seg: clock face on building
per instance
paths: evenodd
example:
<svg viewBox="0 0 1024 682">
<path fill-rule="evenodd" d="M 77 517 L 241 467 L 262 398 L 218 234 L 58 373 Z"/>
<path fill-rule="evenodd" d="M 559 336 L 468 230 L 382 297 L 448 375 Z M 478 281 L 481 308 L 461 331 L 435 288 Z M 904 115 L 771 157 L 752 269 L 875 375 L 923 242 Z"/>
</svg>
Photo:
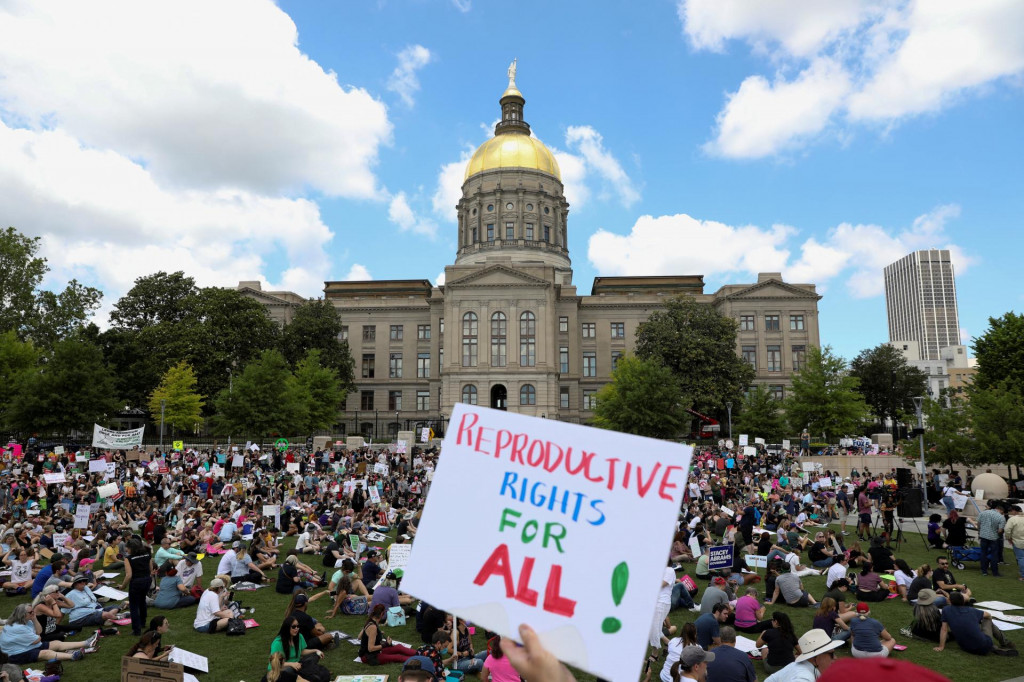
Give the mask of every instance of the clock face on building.
<svg viewBox="0 0 1024 682">
<path fill-rule="evenodd" d="M 506 205 L 506 209 L 508 210 L 512 210 L 514 209 L 514 205 L 512 202 L 508 202 Z"/>
</svg>

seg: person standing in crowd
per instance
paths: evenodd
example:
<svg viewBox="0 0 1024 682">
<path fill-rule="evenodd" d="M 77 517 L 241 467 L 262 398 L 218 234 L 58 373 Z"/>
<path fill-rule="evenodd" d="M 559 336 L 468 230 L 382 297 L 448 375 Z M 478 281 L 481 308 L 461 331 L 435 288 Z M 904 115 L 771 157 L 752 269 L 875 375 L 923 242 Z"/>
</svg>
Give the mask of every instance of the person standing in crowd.
<svg viewBox="0 0 1024 682">
<path fill-rule="evenodd" d="M 1006 522 L 1001 504 L 995 500 L 988 500 L 987 509 L 979 514 L 977 521 L 981 554 L 980 568 L 982 577 L 990 574 L 994 577 L 1000 577 L 998 569 L 999 563 L 999 551 Z"/>
<path fill-rule="evenodd" d="M 1017 580 L 1024 581 L 1024 515 L 1018 505 L 1011 504 L 1008 510 L 1010 517 L 1004 528 L 1004 536 L 1007 542 L 1009 542 L 1014 553 L 1018 568 L 1019 575 Z"/>
<path fill-rule="evenodd" d="M 129 606 L 133 636 L 140 637 L 148 617 L 148 611 L 146 598 L 152 585 L 152 575 L 154 571 L 151 549 L 137 536 L 132 536 L 128 542 L 128 553 L 125 566 L 125 577 L 121 585 L 122 589 L 128 588 L 129 598 Z"/>
</svg>

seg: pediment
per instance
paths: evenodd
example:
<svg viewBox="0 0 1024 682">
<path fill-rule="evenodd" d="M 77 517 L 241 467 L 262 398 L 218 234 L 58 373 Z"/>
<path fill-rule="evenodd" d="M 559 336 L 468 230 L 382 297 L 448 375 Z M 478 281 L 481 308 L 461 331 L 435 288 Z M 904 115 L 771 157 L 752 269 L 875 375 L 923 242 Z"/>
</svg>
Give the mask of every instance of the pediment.
<svg viewBox="0 0 1024 682">
<path fill-rule="evenodd" d="M 247 297 L 256 299 L 266 304 L 291 305 L 297 305 L 285 299 L 272 295 L 267 292 L 257 290 L 247 287 L 243 287 L 236 290 Z"/>
<path fill-rule="evenodd" d="M 510 267 L 502 265 L 492 265 L 452 281 L 446 281 L 445 288 L 492 287 L 518 287 L 545 288 L 549 287 L 553 284 L 547 280 L 525 273 L 516 270 Z"/>
<path fill-rule="evenodd" d="M 725 297 L 730 300 L 745 299 L 786 299 L 801 298 L 820 299 L 821 296 L 811 291 L 776 280 L 768 280 L 731 293 Z"/>
</svg>

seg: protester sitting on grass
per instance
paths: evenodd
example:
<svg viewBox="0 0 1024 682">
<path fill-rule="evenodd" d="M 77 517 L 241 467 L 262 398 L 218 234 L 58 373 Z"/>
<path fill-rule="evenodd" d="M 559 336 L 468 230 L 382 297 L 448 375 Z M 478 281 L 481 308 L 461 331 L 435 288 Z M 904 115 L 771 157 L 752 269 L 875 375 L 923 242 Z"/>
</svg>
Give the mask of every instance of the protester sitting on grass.
<svg viewBox="0 0 1024 682">
<path fill-rule="evenodd" d="M 131 647 L 126 655 L 134 658 L 138 658 L 150 660 L 163 660 L 170 654 L 171 648 L 166 648 L 162 647 L 162 636 L 158 631 L 150 630 L 144 633 L 138 642 Z"/>
<path fill-rule="evenodd" d="M 501 636 L 495 636 L 489 643 L 489 652 L 483 663 L 483 667 L 480 673 L 481 682 L 520 682 L 520 677 L 503 651 Z"/>
<path fill-rule="evenodd" d="M 283 622 L 276 637 L 271 644 L 271 660 L 268 666 L 268 671 L 264 678 L 269 681 L 274 672 L 273 682 L 294 682 L 302 679 L 299 672 L 303 667 L 302 656 L 313 654 L 322 660 L 323 652 L 308 648 L 306 641 L 301 632 L 301 627 L 297 619 L 293 617 L 286 617 Z M 275 665 L 275 657 L 281 657 L 277 660 Z"/>
<path fill-rule="evenodd" d="M 963 595 L 965 603 L 969 602 L 972 598 L 971 592 L 964 583 L 958 583 L 949 567 L 948 557 L 940 555 L 937 559 L 937 567 L 932 573 L 933 589 L 939 594 L 949 600 L 953 593 L 958 592 Z"/>
<path fill-rule="evenodd" d="M 920 589 L 914 608 L 914 616 L 910 626 L 901 630 L 901 634 L 907 635 L 938 643 L 942 626 L 941 609 L 937 601 L 941 599 L 945 604 L 945 599 L 929 588 Z"/>
<path fill-rule="evenodd" d="M 941 526 L 940 524 L 941 518 L 940 514 L 934 513 L 929 516 L 929 521 L 927 525 L 927 540 L 930 547 L 937 549 L 945 549 L 945 544 L 941 534 Z"/>
<path fill-rule="evenodd" d="M 775 586 L 773 594 L 771 598 L 767 603 L 773 606 L 781 596 L 784 602 L 791 606 L 807 606 L 816 605 L 818 601 L 804 589 L 803 584 L 799 577 L 793 573 L 788 573 L 778 576 L 775 582 Z"/>
<path fill-rule="evenodd" d="M 457 624 L 456 648 L 457 658 L 455 669 L 467 674 L 480 674 L 488 654 L 486 648 L 481 652 L 476 652 L 473 645 L 468 623 L 464 619 L 460 619 Z"/>
<path fill-rule="evenodd" d="M 857 589 L 856 594 L 859 600 L 867 602 L 877 602 L 886 600 L 890 593 L 889 589 L 882 584 L 882 579 L 878 574 L 874 572 L 872 563 L 870 561 L 862 564 L 860 573 L 857 575 L 856 582 Z"/>
<path fill-rule="evenodd" d="M 362 662 L 371 665 L 378 665 L 390 663 L 403 663 L 410 657 L 418 654 L 414 649 L 401 645 L 395 645 L 390 637 L 384 637 L 381 624 L 385 621 L 386 609 L 381 605 L 372 610 L 359 635 L 360 642 L 359 657 Z"/>
<path fill-rule="evenodd" d="M 420 646 L 416 651 L 416 655 L 428 658 L 435 667 L 435 682 L 440 682 L 446 679 L 445 671 L 454 666 L 457 660 L 457 653 L 453 650 L 451 633 L 447 630 L 439 630 L 434 633 L 431 642 Z"/>
<path fill-rule="evenodd" d="M 898 557 L 895 561 L 896 569 L 893 573 L 897 589 L 897 593 L 901 596 L 903 602 L 909 602 L 909 589 L 915 577 L 915 573 L 909 566 L 905 560 Z"/>
<path fill-rule="evenodd" d="M 312 581 L 307 580 L 308 575 L 304 574 L 299 567 L 301 564 L 296 556 L 293 554 L 286 557 L 283 564 L 280 567 L 276 582 L 275 590 L 279 593 L 284 594 L 289 594 L 313 587 Z"/>
<path fill-rule="evenodd" d="M 3 563 L 10 567 L 10 579 L 3 582 L 1 586 L 12 594 L 22 595 L 26 593 L 32 588 L 34 575 L 33 569 L 36 562 L 39 558 L 38 554 L 25 548 L 13 547 L 3 556 Z"/>
<path fill-rule="evenodd" d="M 984 655 L 990 652 L 1006 656 L 1018 656 L 1015 646 L 1006 640 L 1001 630 L 993 626 L 991 614 L 982 611 L 968 605 L 964 594 L 960 592 L 953 592 L 949 598 L 950 604 L 941 610 L 942 627 L 940 631 L 939 645 L 933 649 L 938 652 L 943 651 L 948 638 L 952 635 L 961 649 L 971 654 Z"/>
<path fill-rule="evenodd" d="M 171 609 L 188 607 L 196 604 L 198 600 L 190 594 L 189 589 L 184 584 L 173 565 L 168 561 L 161 566 L 158 572 L 159 588 L 154 604 L 155 607 L 163 609 Z"/>
<path fill-rule="evenodd" d="M 98 638 L 95 634 L 87 640 L 76 642 L 44 641 L 41 636 L 41 629 L 31 606 L 25 602 L 16 606 L 0 633 L 0 652 L 6 655 L 9 662 L 21 665 L 25 665 L 38 662 L 76 660 L 80 660 L 84 654 L 95 652 Z"/>
<path fill-rule="evenodd" d="M 412 596 L 400 593 L 397 588 L 398 582 L 394 573 L 390 571 L 384 577 L 382 582 L 374 591 L 371 604 L 371 608 L 379 604 L 384 604 L 387 608 L 398 606 L 406 607 L 411 605 L 416 601 Z"/>
<path fill-rule="evenodd" d="M 219 577 L 211 580 L 208 588 L 201 596 L 194 621 L 194 628 L 197 632 L 212 633 L 226 629 L 230 618 L 234 618 L 234 613 L 229 609 L 223 608 L 221 604 L 221 598 L 225 588 L 225 582 Z"/>
<path fill-rule="evenodd" d="M 843 615 L 842 618 L 847 621 L 851 634 L 851 655 L 856 658 L 875 658 L 888 657 L 896 644 L 895 640 L 887 631 L 882 623 L 876 619 L 870 617 L 870 606 L 865 602 L 859 602 L 856 607 L 855 611 Z"/>
<path fill-rule="evenodd" d="M 850 636 L 850 632 L 845 620 L 842 618 L 838 608 L 837 602 L 832 597 L 823 597 L 813 619 L 813 627 L 824 631 L 834 640 L 847 640 Z"/>
<path fill-rule="evenodd" d="M 328 594 L 326 590 L 310 597 L 303 592 L 295 593 L 285 611 L 285 616 L 297 618 L 301 627 L 301 631 L 310 649 L 324 650 L 338 644 L 341 638 L 339 634 L 334 634 L 327 632 L 325 627 L 307 612 L 308 604 Z"/>
<path fill-rule="evenodd" d="M 762 659 L 765 670 L 770 673 L 780 670 L 793 662 L 798 651 L 797 640 L 790 618 L 785 612 L 776 611 L 772 613 L 771 627 L 760 634 L 756 642 L 758 648 L 767 647 L 767 653 Z"/>
<path fill-rule="evenodd" d="M 737 599 L 735 606 L 734 628 L 745 633 L 760 633 L 773 626 L 770 619 L 764 620 L 766 608 L 759 601 L 757 588 L 748 587 L 744 595 Z"/>
<path fill-rule="evenodd" d="M 328 611 L 327 618 L 334 618 L 340 610 L 343 615 L 365 615 L 369 610 L 369 602 L 367 597 L 352 594 L 352 587 L 350 579 L 342 574 L 341 568 L 334 575 L 329 585 L 329 593 L 334 599 L 334 606 Z"/>
<path fill-rule="evenodd" d="M 65 615 L 60 608 L 70 608 L 74 605 L 60 592 L 57 586 L 50 585 L 44 588 L 42 592 L 31 602 L 34 610 L 36 619 L 40 623 L 42 637 L 47 641 L 62 640 L 70 633 L 78 632 L 78 628 L 60 624 Z"/>
<path fill-rule="evenodd" d="M 89 626 L 101 626 L 108 622 L 117 619 L 118 610 L 116 606 L 107 609 L 103 608 L 87 585 L 89 578 L 84 575 L 78 575 L 72 581 L 72 589 L 65 595 L 67 599 L 74 606 L 62 609 L 68 616 L 69 626 L 79 629 Z"/>
</svg>

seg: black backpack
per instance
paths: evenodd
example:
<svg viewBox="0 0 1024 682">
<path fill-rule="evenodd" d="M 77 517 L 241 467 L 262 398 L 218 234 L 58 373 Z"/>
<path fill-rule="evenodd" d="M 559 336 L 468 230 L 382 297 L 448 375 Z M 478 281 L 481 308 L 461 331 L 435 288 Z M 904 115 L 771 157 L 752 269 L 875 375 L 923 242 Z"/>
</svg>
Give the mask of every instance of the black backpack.
<svg viewBox="0 0 1024 682">
<path fill-rule="evenodd" d="M 246 634 L 246 627 L 244 621 L 239 618 L 229 618 L 226 630 L 227 636 L 240 636 Z"/>
</svg>

